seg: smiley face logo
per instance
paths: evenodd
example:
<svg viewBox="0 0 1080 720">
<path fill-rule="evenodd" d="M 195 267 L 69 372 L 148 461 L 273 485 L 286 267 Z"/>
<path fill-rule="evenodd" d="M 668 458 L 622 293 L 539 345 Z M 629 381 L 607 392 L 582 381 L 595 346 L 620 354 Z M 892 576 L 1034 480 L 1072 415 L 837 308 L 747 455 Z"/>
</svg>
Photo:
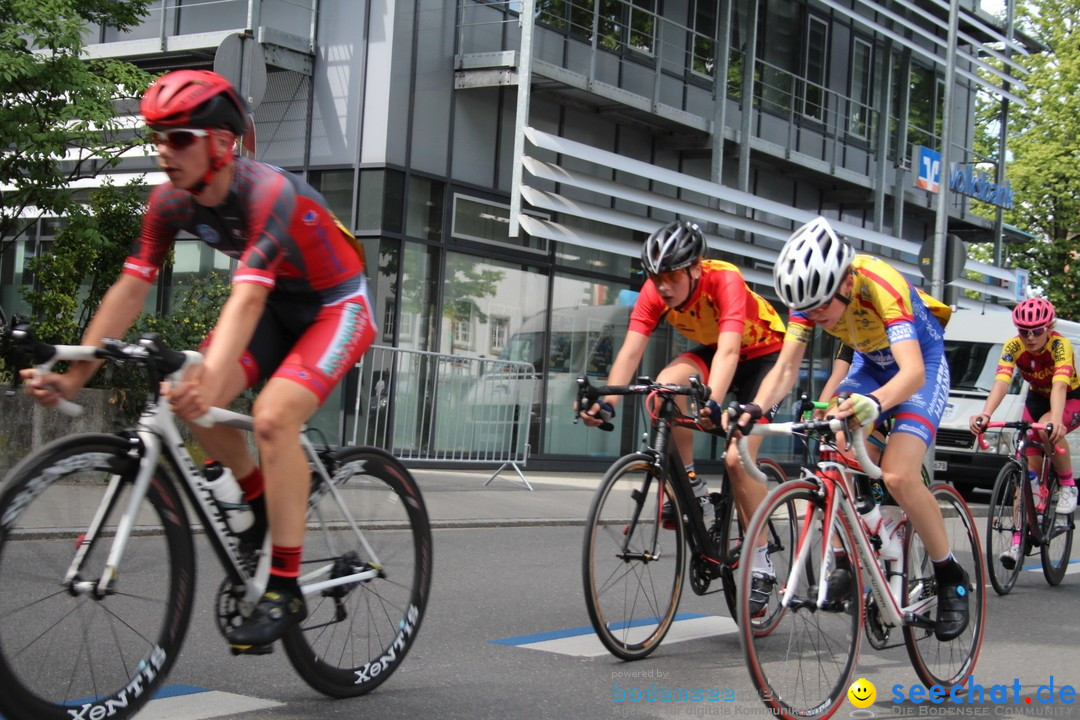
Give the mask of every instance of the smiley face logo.
<svg viewBox="0 0 1080 720">
<path fill-rule="evenodd" d="M 848 688 L 848 700 L 856 707 L 862 709 L 866 708 L 873 704 L 876 697 L 876 689 L 874 685 L 864 678 L 860 678 Z"/>
</svg>

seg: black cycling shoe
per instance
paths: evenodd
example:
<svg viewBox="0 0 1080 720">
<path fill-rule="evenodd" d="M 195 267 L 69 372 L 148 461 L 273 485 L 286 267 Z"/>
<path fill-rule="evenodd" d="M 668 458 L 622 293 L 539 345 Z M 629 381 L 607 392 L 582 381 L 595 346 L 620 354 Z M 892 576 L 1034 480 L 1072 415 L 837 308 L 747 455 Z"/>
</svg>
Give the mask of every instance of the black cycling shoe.
<svg viewBox="0 0 1080 720">
<path fill-rule="evenodd" d="M 776 576 L 763 571 L 752 571 L 752 577 L 748 608 L 751 618 L 761 617 L 766 611 L 771 594 L 777 583 Z"/>
<path fill-rule="evenodd" d="M 969 596 L 972 589 L 967 572 L 957 565 L 961 577 L 959 581 L 945 583 L 938 581 L 937 594 L 938 598 L 935 625 L 935 635 L 938 640 L 944 642 L 954 639 L 960 635 L 966 630 L 969 620 Z"/>
<path fill-rule="evenodd" d="M 836 566 L 826 581 L 826 592 L 823 610 L 836 611 L 842 611 L 851 598 L 852 579 L 850 563 L 845 559 L 837 559 Z"/>
<path fill-rule="evenodd" d="M 250 616 L 239 625 L 228 630 L 226 635 L 234 651 L 250 652 L 253 647 L 269 645 L 280 638 L 291 627 L 303 621 L 307 616 L 307 609 L 302 596 L 288 591 L 267 590 L 259 600 Z"/>
</svg>

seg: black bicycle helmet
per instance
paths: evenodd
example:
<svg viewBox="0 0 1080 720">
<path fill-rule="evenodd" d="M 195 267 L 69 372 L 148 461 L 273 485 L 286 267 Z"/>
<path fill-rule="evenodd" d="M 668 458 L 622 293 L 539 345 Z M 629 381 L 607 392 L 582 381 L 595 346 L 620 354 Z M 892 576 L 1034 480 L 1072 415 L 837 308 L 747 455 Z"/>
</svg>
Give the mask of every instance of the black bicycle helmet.
<svg viewBox="0 0 1080 720">
<path fill-rule="evenodd" d="M 644 270 L 651 274 L 659 274 L 688 267 L 705 255 L 706 243 L 703 235 L 697 225 L 685 220 L 676 220 L 653 232 L 647 239 L 642 249 L 641 257 Z"/>
</svg>

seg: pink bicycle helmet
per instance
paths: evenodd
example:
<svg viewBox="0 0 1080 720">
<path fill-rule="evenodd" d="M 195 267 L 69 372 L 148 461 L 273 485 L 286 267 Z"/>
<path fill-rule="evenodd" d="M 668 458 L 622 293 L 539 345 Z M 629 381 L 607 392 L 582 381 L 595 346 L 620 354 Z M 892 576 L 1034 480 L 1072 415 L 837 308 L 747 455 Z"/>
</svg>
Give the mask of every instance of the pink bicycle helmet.
<svg viewBox="0 0 1080 720">
<path fill-rule="evenodd" d="M 1036 297 L 1027 299 L 1015 306 L 1012 315 L 1014 325 L 1021 330 L 1029 330 L 1047 327 L 1056 320 L 1055 308 L 1051 302 L 1043 298 Z"/>
</svg>

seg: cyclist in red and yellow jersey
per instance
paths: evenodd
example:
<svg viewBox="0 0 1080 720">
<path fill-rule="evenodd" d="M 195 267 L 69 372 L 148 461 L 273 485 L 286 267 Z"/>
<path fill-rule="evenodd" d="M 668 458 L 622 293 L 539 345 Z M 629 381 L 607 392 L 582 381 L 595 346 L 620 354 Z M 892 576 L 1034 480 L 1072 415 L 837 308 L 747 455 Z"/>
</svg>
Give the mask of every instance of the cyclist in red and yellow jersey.
<svg viewBox="0 0 1080 720">
<path fill-rule="evenodd" d="M 243 623 L 226 631 L 233 648 L 245 652 L 270 644 L 306 616 L 306 606 L 297 582 L 310 488 L 310 471 L 298 438 L 301 429 L 370 345 L 376 332 L 358 243 L 338 222 L 321 195 L 301 179 L 274 166 L 234 155 L 237 138 L 247 130 L 247 106 L 226 78 L 206 70 L 180 70 L 163 75 L 146 91 L 140 106 L 158 152 L 158 163 L 170 180 L 152 190 L 140 236 L 118 280 L 109 288 L 83 337 L 83 344 L 100 344 L 106 337 L 122 337 L 135 321 L 179 232 L 186 231 L 238 261 L 229 297 L 204 347 L 205 364 L 194 367 L 168 394 L 176 414 L 190 422 L 202 417 L 211 406 L 226 406 L 245 389 L 266 380 L 252 410 L 259 461 L 256 465 L 239 430 L 191 426 L 203 449 L 234 472 L 258 520 L 248 544 L 269 526 L 272 543 L 271 567 L 267 590 Z M 42 404 L 55 405 L 60 396 L 73 398 L 101 364 L 81 361 L 64 374 L 50 374 L 27 383 L 29 392 Z"/>
<path fill-rule="evenodd" d="M 1053 425 L 1051 433 L 1040 431 L 1044 443 L 1051 442 L 1062 451 L 1055 453 L 1051 460 L 1059 478 L 1061 489 L 1055 512 L 1064 515 L 1074 513 L 1077 502 L 1077 492 L 1066 434 L 1080 426 L 1080 378 L 1077 373 L 1072 344 L 1067 338 L 1054 330 L 1056 312 L 1052 302 L 1042 298 L 1028 298 L 1013 309 L 1013 321 L 1019 334 L 1004 344 L 993 384 L 982 412 L 970 418 L 970 426 L 973 433 L 980 434 L 1008 391 L 1015 370 L 1019 369 L 1023 379 L 1030 384 L 1024 411 L 1024 420 Z M 1008 569 L 1013 568 L 1021 555 L 1020 534 L 1015 533 L 1011 548 L 1000 556 L 1001 564 Z M 1029 470 L 1039 473 L 1041 449 L 1035 444 L 1028 447 Z"/>
<path fill-rule="evenodd" d="M 708 416 L 720 413 L 719 401 L 731 390 L 742 403 L 753 397 L 761 381 L 775 362 L 785 332 L 783 323 L 771 305 L 749 288 L 737 268 L 726 262 L 702 259 L 707 245 L 699 227 L 687 221 L 674 221 L 654 232 L 646 241 L 642 251 L 642 264 L 648 276 L 631 314 L 627 336 L 611 368 L 608 383 L 615 386 L 630 382 L 641 361 L 650 335 L 665 318 L 676 330 L 699 345 L 677 357 L 658 374 L 658 382 L 686 385 L 694 373 L 711 387 L 713 398 L 704 412 L 706 425 L 713 426 Z M 732 447 L 725 460 L 739 514 L 745 528 L 766 493 L 766 487 L 750 478 L 740 464 L 737 451 Z M 703 510 L 707 528 L 712 526 L 715 511 L 705 484 L 694 472 L 692 431 L 686 427 L 673 430 L 673 437 Z M 752 612 L 761 611 L 775 580 L 765 543 L 753 552 L 754 588 Z M 596 427 L 613 414 L 618 397 L 612 396 L 580 412 L 585 424 Z M 762 438 L 751 438 L 751 451 L 755 457 Z M 670 516 L 670 504 L 664 509 Z"/>
</svg>

